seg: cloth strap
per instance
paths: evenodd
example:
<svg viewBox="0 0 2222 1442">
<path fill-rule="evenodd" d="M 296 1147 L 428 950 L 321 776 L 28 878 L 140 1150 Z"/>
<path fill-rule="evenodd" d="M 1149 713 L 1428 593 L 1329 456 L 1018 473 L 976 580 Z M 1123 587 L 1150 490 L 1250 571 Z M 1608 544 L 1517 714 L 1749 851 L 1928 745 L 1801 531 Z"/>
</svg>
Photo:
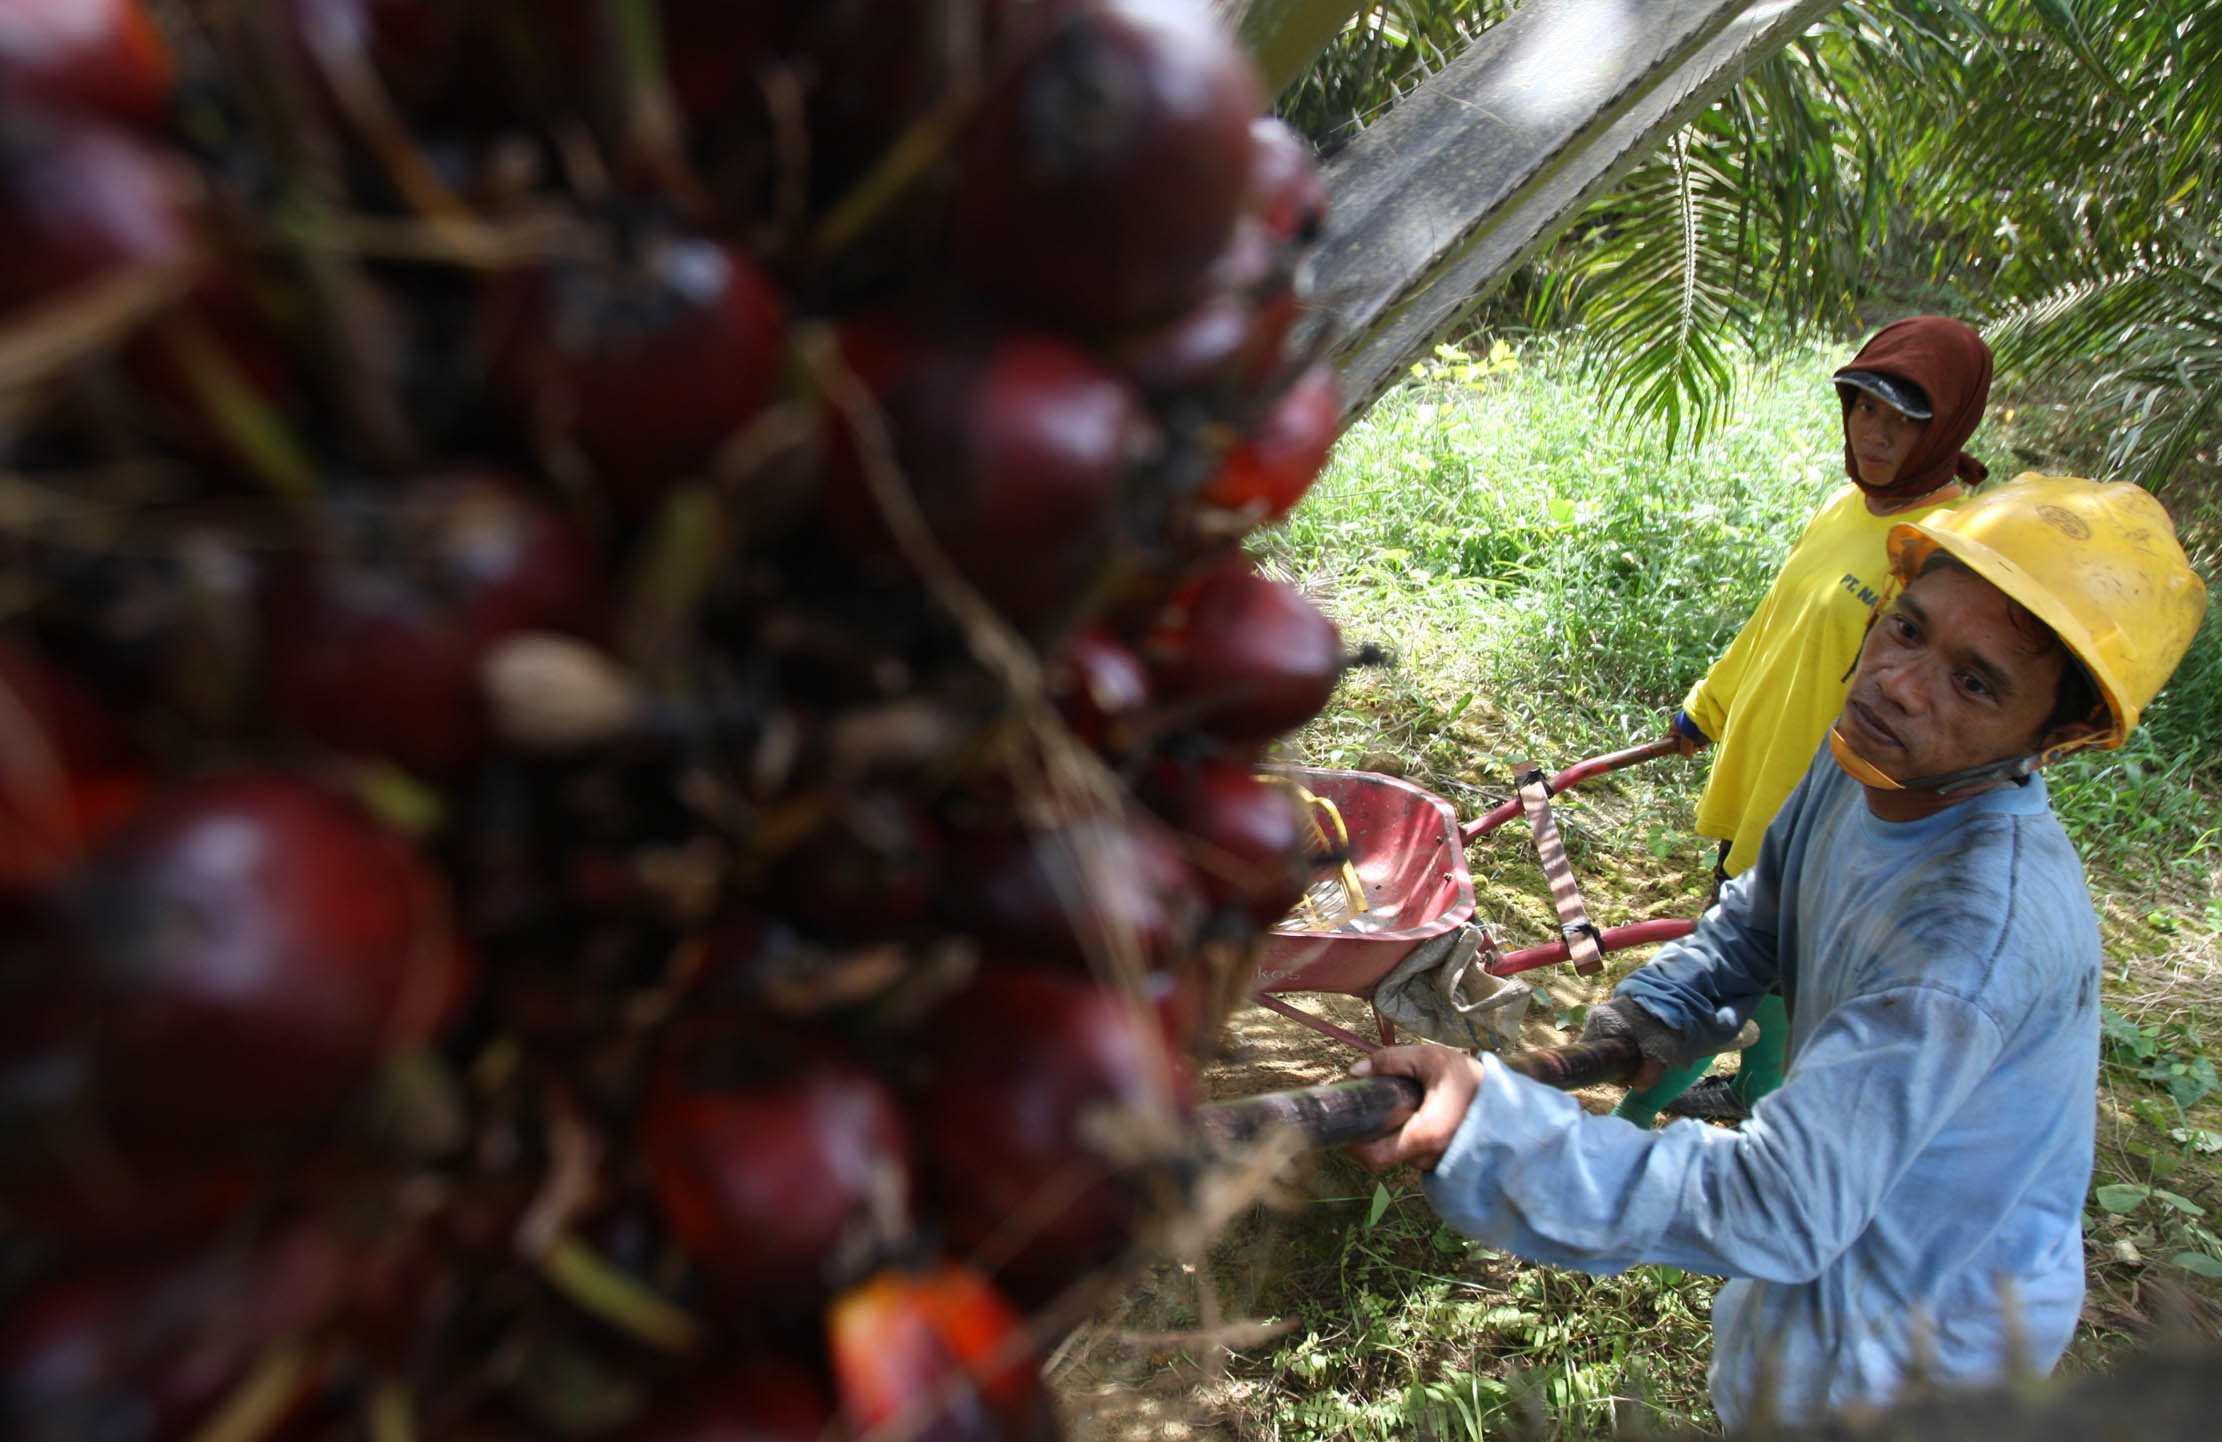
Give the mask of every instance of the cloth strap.
<svg viewBox="0 0 2222 1442">
<path fill-rule="evenodd" d="M 1601 970 L 1603 963 L 1598 929 L 1588 917 L 1549 804 L 1550 791 L 1547 774 L 1538 766 L 1517 773 L 1519 793 L 1559 918 L 1561 934 L 1568 947 L 1570 959 L 1578 973 L 1590 974 Z M 1515 766 L 1528 767 L 1530 763 L 1520 762 Z"/>
</svg>

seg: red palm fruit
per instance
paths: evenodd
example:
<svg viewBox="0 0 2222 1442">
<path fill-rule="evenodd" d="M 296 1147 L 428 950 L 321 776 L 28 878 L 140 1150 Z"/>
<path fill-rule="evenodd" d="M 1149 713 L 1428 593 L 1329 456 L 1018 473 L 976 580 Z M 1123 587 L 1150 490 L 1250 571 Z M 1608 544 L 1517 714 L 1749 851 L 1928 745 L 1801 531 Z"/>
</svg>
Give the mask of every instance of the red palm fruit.
<svg viewBox="0 0 2222 1442">
<path fill-rule="evenodd" d="M 91 112 L 128 124 L 153 125 L 163 116 L 170 96 L 173 67 L 168 47 L 141 0 L 9 0 L 0 6 L 0 95 L 6 103 Z"/>
<path fill-rule="evenodd" d="M 856 1435 L 934 1442 L 1049 1442 L 1058 1432 L 1039 1378 L 1039 1361 L 1021 1316 L 985 1277 L 958 1262 L 940 1261 L 918 1268 L 889 1266 L 836 1297 L 826 1314 L 827 1338 L 841 1414 Z"/>
<path fill-rule="evenodd" d="M 1052 662 L 1050 682 L 1065 721 L 1079 739 L 1098 750 L 1120 749 L 1132 739 L 1128 733 L 1150 698 L 1148 672 L 1138 655 L 1101 627 L 1088 627 L 1079 632 Z"/>
<path fill-rule="evenodd" d="M 233 1394 L 268 1348 L 303 1335 L 332 1316 L 345 1279 L 346 1257 L 330 1236 L 315 1227 L 296 1225 L 253 1247 L 218 1246 L 181 1257 L 56 1275 L 15 1301 L 0 1340 L 0 1433 L 18 1442 L 76 1442 L 83 1438 L 180 1438 Z M 314 1383 L 303 1376 L 296 1390 Z"/>
<path fill-rule="evenodd" d="M 161 153 L 126 132 L 57 116 L 17 116 L 11 129 L 0 135 L 0 309 L 38 300 L 138 268 L 166 268 L 189 263 L 194 250 L 191 191 L 183 172 Z"/>
<path fill-rule="evenodd" d="M 451 929 L 443 886 L 407 844 L 352 804 L 308 782 L 275 773 L 245 773 L 184 784 L 159 795 L 97 848 L 62 900 L 67 961 L 93 1001 L 100 1090 L 111 1114 L 133 1132 L 180 1144 L 309 1127 L 326 1119 L 388 1051 L 427 1039 L 444 1025 L 462 992 L 465 961 Z"/>
<path fill-rule="evenodd" d="M 778 1363 L 759 1353 L 734 1362 L 705 1368 L 703 1379 L 659 1406 L 625 1433 L 626 1442 L 821 1442 L 833 1433 L 834 1407 L 822 1384 L 797 1362 Z"/>
<path fill-rule="evenodd" d="M 1321 361 L 1300 375 L 1265 416 L 1253 433 L 1229 452 L 1199 496 L 1207 503 L 1234 511 L 1257 507 L 1260 525 L 1280 519 L 1300 500 L 1325 465 L 1341 426 L 1339 378 L 1332 366 Z"/>
<path fill-rule="evenodd" d="M 1179 317 L 1128 340 L 1116 351 L 1121 370 L 1159 406 L 1202 405 L 1217 414 L 1229 401 L 1245 399 L 1271 381 L 1281 369 L 1290 331 L 1301 309 L 1288 266 L 1281 260 L 1263 224 L 1251 215 L 1239 218 L 1224 251 L 1213 266 L 1208 294 Z"/>
<path fill-rule="evenodd" d="M 1198 0 L 1103 0 L 1057 17 L 1037 49 L 990 93 L 962 142 L 953 212 L 955 262 L 961 276 L 982 294 L 1083 330 L 1113 335 L 1167 321 L 1197 300 L 1243 202 L 1251 165 L 1251 120 L 1264 106 L 1254 65 Z"/>
<path fill-rule="evenodd" d="M 648 240 L 629 263 L 612 269 L 573 263 L 541 271 L 493 293 L 494 383 L 503 400 L 543 438 L 574 443 L 594 468 L 619 511 L 644 514 L 673 479 L 706 466 L 721 443 L 733 437 L 768 404 L 785 364 L 785 324 L 779 291 L 737 247 L 697 237 L 667 236 Z"/>
<path fill-rule="evenodd" d="M 1089 979 L 1041 967 L 990 968 L 936 1013 L 929 1029 L 930 1076 L 918 1106 L 932 1189 L 952 1241 L 969 1250 L 1014 1296 L 1041 1302 L 1128 1249 L 1151 1201 L 1149 1159 L 1162 1155 L 1189 1088 L 1179 1066 L 1167 1051 L 1155 1010 Z"/>
<path fill-rule="evenodd" d="M 1221 291 L 1209 295 L 1173 321 L 1145 333 L 1117 353 L 1120 368 L 1144 394 L 1160 405 L 1175 404 L 1200 394 L 1210 396 L 1227 388 L 1242 371 L 1244 354 L 1250 338 L 1254 308 L 1246 297 Z"/>
<path fill-rule="evenodd" d="M 1156 433 L 1130 390 L 1075 346 L 1045 333 L 1017 331 L 931 342 L 898 328 L 858 324 L 844 336 L 843 353 L 858 376 L 874 386 L 896 435 L 898 463 L 930 531 L 958 569 L 1014 622 L 1029 630 L 1053 627 L 1096 585 L 1121 533 L 1121 504 L 1130 468 L 1156 441 Z M 835 418 L 836 440 L 824 497 L 830 523 L 852 548 L 884 566 L 897 565 L 896 548 L 843 420 Z"/>
<path fill-rule="evenodd" d="M 1284 916 L 1302 895 L 1308 879 L 1308 834 L 1304 812 L 1287 787 L 1259 776 L 1246 761 L 1215 759 L 1187 767 L 1170 767 L 1158 787 L 1161 813 L 1183 838 L 1192 867 L 1215 905 L 1235 910 L 1256 926 L 1267 926 Z"/>
<path fill-rule="evenodd" d="M 80 859 L 86 847 L 136 805 L 148 785 L 145 770 L 102 706 L 91 695 L 33 653 L 0 638 L 0 889 L 37 886 Z"/>
<path fill-rule="evenodd" d="M 977 839 L 952 859 L 948 899 L 956 920 L 977 930 L 983 949 L 992 957 L 1083 968 L 1121 958 L 1154 970 L 1177 964 L 1192 942 L 1202 906 L 1199 890 L 1174 838 L 1153 818 L 1138 808 L 1125 817 Z"/>
<path fill-rule="evenodd" d="M 1097 0 L 970 0 L 966 5 L 920 4 L 915 0 L 824 0 L 816 5 L 787 7 L 804 12 L 793 38 L 806 88 L 814 189 L 829 200 L 854 181 L 945 95 L 964 68 L 1024 50 L 1059 16 Z"/>
<path fill-rule="evenodd" d="M 735 1043 L 747 1075 L 730 1086 L 698 1083 L 669 1068 L 654 1083 L 645 1106 L 639 1138 L 657 1198 L 673 1233 L 712 1274 L 756 1305 L 787 1313 L 816 1307 L 841 1282 L 843 1269 L 868 1260 L 875 1245 L 906 1223 L 912 1169 L 911 1144 L 895 1099 L 877 1076 L 835 1052 L 765 1038 Z"/>
<path fill-rule="evenodd" d="M 593 547 L 560 509 L 500 472 L 461 470 L 416 477 L 389 494 L 345 499 L 331 508 L 336 554 L 304 556 L 272 569 L 263 587 L 272 702 L 286 724 L 342 748 L 381 754 L 427 776 L 450 777 L 483 756 L 490 746 L 480 666 L 497 641 L 526 630 L 581 630 L 595 619 L 600 583 Z"/>
<path fill-rule="evenodd" d="M 1188 594 L 1175 624 L 1157 639 L 1156 675 L 1168 707 L 1181 709 L 1207 731 L 1235 740 L 1265 740 L 1300 725 L 1323 708 L 1343 670 L 1345 659 L 1337 627 L 1291 587 L 1255 574 L 1239 564 L 1215 568 Z"/>
<path fill-rule="evenodd" d="M 1252 165 L 1247 204 L 1272 239 L 1279 244 L 1307 247 L 1316 241 L 1324 227 L 1331 197 L 1306 139 L 1276 116 L 1262 114 L 1251 121 Z"/>
</svg>

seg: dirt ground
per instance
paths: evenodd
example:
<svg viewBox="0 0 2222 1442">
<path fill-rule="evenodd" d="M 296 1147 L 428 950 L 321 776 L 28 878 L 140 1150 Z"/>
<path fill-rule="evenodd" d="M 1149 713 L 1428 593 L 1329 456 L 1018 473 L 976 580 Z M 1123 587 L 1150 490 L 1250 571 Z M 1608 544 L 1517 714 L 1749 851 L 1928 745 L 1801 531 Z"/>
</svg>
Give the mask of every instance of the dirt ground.
<svg viewBox="0 0 2222 1442">
<path fill-rule="evenodd" d="M 1236 1351 L 1254 1318 L 1220 1316 L 1204 1282 L 1215 1268 L 1243 1265 L 1244 1254 L 1266 1244 L 1275 1221 L 1287 1215 L 1267 1206 L 1234 1217 L 1210 1243 L 1173 1249 L 1188 1256 L 1148 1266 L 1129 1288 L 1068 1337 L 1051 1362 L 1049 1373 L 1072 1442 L 1232 1442 L 1243 1435 L 1222 1418 L 1230 1379 L 1212 1334 L 1232 1331 Z M 1228 1022 L 1226 1056 L 1206 1069 L 1201 1079 L 1203 1100 L 1217 1100 L 1324 1084 L 1341 1079 L 1358 1054 L 1346 1045 L 1254 1004 L 1238 1011 Z M 1306 1009 L 1361 1035 L 1374 1035 L 1370 1008 L 1356 997 L 1308 996 L 1299 999 Z M 1294 1175 L 1278 1185 L 1300 1192 L 1317 1172 L 1300 1157 L 1284 1170 Z"/>
<path fill-rule="evenodd" d="M 1052 1357 L 1048 1372 L 1070 1437 L 1075 1442 L 1247 1442 L 1257 1434 L 1238 1425 L 1235 1398 L 1249 1385 L 1228 1354 L 1259 1351 L 1276 1335 L 1272 1321 L 1219 1298 L 1256 1290 L 1256 1278 L 1308 1223 L 1307 1204 L 1350 1187 L 1347 1169 L 1323 1170 L 1315 1157 L 1295 1156 L 1261 1174 L 1235 1178 L 1206 1208 L 1202 1234 L 1165 1248 L 1168 1259 L 1146 1267 L 1129 1288 L 1069 1335 Z M 1344 1080 L 1356 1050 L 1267 1008 L 1250 1005 L 1228 1020 L 1226 1056 L 1204 1070 L 1203 1099 L 1221 1100 Z M 1368 1038 L 1378 1035 L 1369 1005 L 1357 998 L 1307 993 L 1289 1000 L 1329 1022 Z M 1571 1039 L 1552 1026 L 1553 995 L 1539 992 L 1523 1032 L 1525 1046 L 1547 1046 Z M 1594 1110 L 1610 1109 L 1618 1092 L 1577 1093 Z M 1578 980 L 1553 980 L 1560 1002 L 1584 988 Z"/>
</svg>

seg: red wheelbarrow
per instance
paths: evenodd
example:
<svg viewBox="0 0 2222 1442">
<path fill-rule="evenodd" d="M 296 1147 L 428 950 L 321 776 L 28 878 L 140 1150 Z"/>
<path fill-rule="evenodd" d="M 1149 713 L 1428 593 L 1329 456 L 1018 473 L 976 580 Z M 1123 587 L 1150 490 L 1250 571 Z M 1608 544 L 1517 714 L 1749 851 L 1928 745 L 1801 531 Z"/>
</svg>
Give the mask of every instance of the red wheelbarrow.
<svg viewBox="0 0 2222 1442">
<path fill-rule="evenodd" d="M 1363 771 L 1294 767 L 1275 772 L 1320 801 L 1325 828 L 1342 830 L 1349 864 L 1323 882 L 1266 937 L 1254 1000 L 1363 1051 L 1377 1044 L 1280 999 L 1282 993 L 1318 992 L 1363 997 L 1373 1004 L 1383 1043 L 1395 1040 L 1396 1020 L 1384 1010 L 1383 986 L 1394 984 L 1400 1000 L 1411 996 L 1415 961 L 1427 965 L 1426 987 L 1441 996 L 1447 1012 L 1472 1018 L 1492 1012 L 1502 1016 L 1507 999 L 1524 1003 L 1526 990 L 1490 980 L 1567 960 L 1583 973 L 1601 970 L 1603 953 L 1679 938 L 1695 929 L 1695 920 L 1674 917 L 1599 929 L 1589 919 L 1566 858 L 1549 800 L 1554 794 L 1604 774 L 1678 751 L 1676 741 L 1666 739 L 1582 761 L 1554 775 L 1520 765 L 1517 797 L 1464 824 L 1448 802 L 1400 778 Z M 1469 844 L 1521 815 L 1527 818 L 1559 912 L 1560 941 L 1507 952 L 1474 916 L 1475 897 L 1465 852 Z M 1509 1029 L 1475 1023 L 1471 1029 L 1477 1044 L 1506 1039 Z"/>
</svg>

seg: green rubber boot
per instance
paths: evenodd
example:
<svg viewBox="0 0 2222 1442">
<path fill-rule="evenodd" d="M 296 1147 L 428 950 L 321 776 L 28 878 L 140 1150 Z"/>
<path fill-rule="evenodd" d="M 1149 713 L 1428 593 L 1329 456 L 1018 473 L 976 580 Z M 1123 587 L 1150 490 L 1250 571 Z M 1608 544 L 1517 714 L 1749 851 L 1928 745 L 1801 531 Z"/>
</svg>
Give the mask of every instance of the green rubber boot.
<svg viewBox="0 0 2222 1442">
<path fill-rule="evenodd" d="M 1785 1003 L 1779 993 L 1762 997 L 1751 1018 L 1758 1026 L 1758 1039 L 1739 1053 L 1739 1068 L 1729 1079 L 1729 1089 L 1748 1114 L 1758 1099 L 1778 1088 L 1784 1077 L 1789 1024 Z M 1630 1091 L 1612 1114 L 1648 1129 L 1662 1111 L 1708 1071 L 1711 1059 L 1686 1069 L 1669 1069 L 1652 1087 Z"/>
<path fill-rule="evenodd" d="M 1641 1089 L 1631 1089 L 1612 1114 L 1630 1121 L 1641 1127 L 1648 1128 L 1653 1124 L 1661 1108 L 1680 1096 L 1689 1086 L 1706 1072 L 1710 1065 L 1710 1057 L 1688 1068 L 1669 1068 L 1654 1085 Z"/>
<path fill-rule="evenodd" d="M 1752 1015 L 1759 1028 L 1758 1040 L 1741 1052 L 1739 1069 L 1731 1081 L 1731 1091 L 1748 1112 L 1757 1100 L 1781 1086 L 1786 1067 L 1786 1054 L 1790 1025 L 1783 996 L 1771 993 L 1762 999 Z"/>
</svg>

